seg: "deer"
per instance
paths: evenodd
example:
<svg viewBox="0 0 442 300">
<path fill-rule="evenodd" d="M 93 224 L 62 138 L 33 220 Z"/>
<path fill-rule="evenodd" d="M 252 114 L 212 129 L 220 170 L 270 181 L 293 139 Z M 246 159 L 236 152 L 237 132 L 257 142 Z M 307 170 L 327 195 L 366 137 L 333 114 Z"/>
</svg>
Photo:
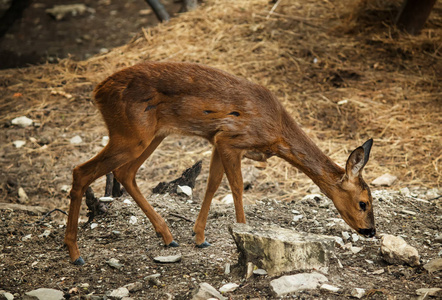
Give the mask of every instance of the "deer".
<svg viewBox="0 0 442 300">
<path fill-rule="evenodd" d="M 68 218 L 64 242 L 68 249 L 71 262 L 76 265 L 84 265 L 77 243 L 78 219 L 83 195 L 90 184 L 98 178 L 111 172 L 138 205 L 150 221 L 156 233 L 168 247 L 178 247 L 165 221 L 153 208 L 139 190 L 135 178 L 138 169 L 168 135 L 183 135 L 200 137 L 208 140 L 213 147 L 206 189 L 199 213 L 193 227 L 196 246 L 202 248 L 210 246 L 205 237 L 205 229 L 212 200 L 225 173 L 233 196 L 236 222 L 246 223 L 243 205 L 243 182 L 241 170 L 241 161 L 243 157 L 264 161 L 270 157 L 275 156 L 283 159 L 306 174 L 334 204 L 337 210 L 346 223 L 359 234 L 370 237 L 376 234 L 371 192 L 362 177 L 362 171 L 368 160 L 373 142 L 371 138 L 350 153 L 344 169 L 333 162 L 306 134 L 272 93 L 265 87 L 215 68 L 196 63 L 174 62 L 143 62 L 118 71 L 97 85 L 93 92 L 95 101 L 109 132 L 109 142 L 94 158 L 74 168 Z"/>
</svg>

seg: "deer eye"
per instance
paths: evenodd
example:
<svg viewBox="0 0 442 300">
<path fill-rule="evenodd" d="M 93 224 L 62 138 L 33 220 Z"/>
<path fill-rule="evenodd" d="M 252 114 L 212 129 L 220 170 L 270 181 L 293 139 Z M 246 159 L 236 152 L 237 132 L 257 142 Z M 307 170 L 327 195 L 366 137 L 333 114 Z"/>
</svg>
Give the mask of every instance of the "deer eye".
<svg viewBox="0 0 442 300">
<path fill-rule="evenodd" d="M 359 205 L 361 209 L 361 210 L 365 211 L 366 209 L 367 204 L 366 203 L 361 201 L 360 203 L 359 201 Z"/>
</svg>

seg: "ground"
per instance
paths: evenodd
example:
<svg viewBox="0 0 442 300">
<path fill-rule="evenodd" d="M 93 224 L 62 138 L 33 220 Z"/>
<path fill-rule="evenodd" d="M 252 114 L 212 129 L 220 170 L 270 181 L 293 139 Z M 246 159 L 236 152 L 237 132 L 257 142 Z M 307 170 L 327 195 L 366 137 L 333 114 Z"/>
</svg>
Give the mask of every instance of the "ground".
<svg viewBox="0 0 442 300">
<path fill-rule="evenodd" d="M 269 13 L 275 3 L 255 0 L 225 2 L 211 0 L 198 10 L 155 27 L 145 27 L 149 22 L 118 30 L 107 29 L 108 35 L 95 29 L 110 28 L 109 21 L 127 26 L 138 11 L 130 2 L 99 1 L 94 19 L 87 15 L 56 22 L 45 15 L 39 21 L 31 17 L 25 28 L 32 32 L 30 24 L 49 23 L 71 28 L 84 25 L 88 32 L 75 37 L 68 34 L 70 48 L 64 45 L 49 56 L 61 58 L 67 53 L 75 55 L 70 59 L 51 59 L 50 64 L 0 71 L 0 205 L 15 204 L 40 207 L 44 211 L 68 209 L 72 169 L 102 150 L 102 138 L 108 134 L 90 95 L 95 85 L 118 69 L 145 60 L 168 60 L 198 62 L 214 66 L 264 85 L 277 95 L 289 112 L 327 155 L 342 166 L 351 151 L 372 136 L 375 142 L 363 176 L 368 183 L 385 172 L 395 175 L 399 178 L 387 191 L 371 185 L 378 234 L 376 238 L 351 241 L 353 246 L 362 247 L 361 253 L 352 254 L 338 246 L 326 275 L 331 284 L 341 288 L 341 292 L 307 291 L 286 297 L 309 299 L 349 299 L 352 287 L 365 288 L 372 299 L 408 299 L 416 297 L 416 290 L 425 287 L 441 287 L 441 273 L 429 274 L 422 266 L 388 265 L 379 253 L 380 239 L 383 233 L 401 236 L 420 252 L 422 264 L 441 256 L 441 244 L 434 241 L 441 232 L 441 107 L 441 4 L 437 3 L 421 35 L 414 37 L 398 32 L 392 23 L 401 1 L 347 3 L 343 1 L 280 1 L 273 14 Z M 218 200 L 230 193 L 227 182 L 223 181 L 210 212 L 206 236 L 212 246 L 205 249 L 195 248 L 191 230 L 199 209 L 207 177 L 211 146 L 205 141 L 190 137 L 169 137 L 138 172 L 137 179 L 142 192 L 165 219 L 181 247 L 165 249 L 142 212 L 127 195 L 115 200 L 106 215 L 94 218 L 99 227 L 84 226 L 87 220 L 84 203 L 80 213 L 79 246 L 86 263 L 83 267 L 72 266 L 63 243 L 66 220 L 64 213 L 55 211 L 41 223 L 36 223 L 42 216 L 16 209 L 0 209 L 0 288 L 22 297 L 25 292 L 42 287 L 58 289 L 73 297 L 81 297 L 91 293 L 100 295 L 129 283 L 142 282 L 143 288 L 130 294 L 136 299 L 189 299 L 203 281 L 217 288 L 228 282 L 241 284 L 237 291 L 226 295 L 234 299 L 255 298 L 272 299 L 268 276 L 256 276 L 246 279 L 234 270 L 239 255 L 227 228 L 234 222 L 233 205 L 220 204 Z M 342 237 L 342 232 L 355 233 L 343 225 L 333 204 L 320 205 L 314 200 L 302 200 L 304 196 L 319 192 L 310 180 L 284 161 L 272 157 L 266 165 L 244 159 L 243 174 L 256 172 L 245 194 L 247 223 L 257 227 L 270 224 L 307 232 Z M 203 169 L 196 183 L 193 199 L 175 195 L 166 196 L 152 195 L 151 189 L 160 181 L 172 181 L 201 158 Z M 160 254 L 178 254 L 182 255 L 181 262 L 162 265 L 151 259 Z M 15 35 L 7 37 L 16 51 L 23 45 L 29 47 L 39 34 L 28 39 Z M 24 128 L 11 124 L 18 115 L 33 119 L 33 125 Z M 97 196 L 103 196 L 105 182 L 102 178 L 91 184 Z M 54 2 L 42 1 L 30 5 L 41 13 Z M 114 257 L 125 266 L 114 270 L 105 262 Z M 17 149 L 12 143 L 18 140 L 27 141 L 23 147 Z M 99 52 L 102 47 L 109 50 L 83 61 L 86 56 Z M 295 210 L 304 216 L 300 221 L 293 221 Z M 95 37 L 94 43 L 85 43 L 85 34 Z M 83 139 L 79 145 L 69 141 L 77 135 Z M 225 274 L 225 264 L 232 264 L 232 273 Z M 148 276 L 159 273 L 159 280 L 150 280 Z M 19 188 L 23 189 L 28 196 L 18 197 Z M 61 35 L 56 39 L 44 38 L 59 45 Z M 137 217 L 137 224 L 129 223 L 131 215 Z M 123 204 L 124 198 L 132 201 L 132 205 Z M 101 44 L 112 39 L 119 43 Z M 12 30 L 24 29 L 19 23 Z"/>
</svg>

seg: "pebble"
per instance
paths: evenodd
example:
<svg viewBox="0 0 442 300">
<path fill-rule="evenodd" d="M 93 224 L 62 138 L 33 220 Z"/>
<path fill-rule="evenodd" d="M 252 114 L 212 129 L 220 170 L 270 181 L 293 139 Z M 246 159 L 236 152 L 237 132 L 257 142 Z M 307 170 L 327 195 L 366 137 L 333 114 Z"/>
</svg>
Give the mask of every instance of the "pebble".
<svg viewBox="0 0 442 300">
<path fill-rule="evenodd" d="M 92 229 L 96 229 L 94 228 L 98 227 L 98 223 L 91 223 L 90 228 Z"/>
<path fill-rule="evenodd" d="M 263 269 L 255 269 L 257 270 L 253 270 L 253 274 L 258 275 L 262 275 L 260 276 L 267 275 L 267 271 Z"/>
<path fill-rule="evenodd" d="M 419 295 L 425 295 L 435 297 L 440 295 L 438 294 L 442 295 L 442 289 L 440 288 L 422 288 L 417 290 L 416 289 L 416 294 Z"/>
<path fill-rule="evenodd" d="M 75 136 L 70 139 L 70 143 L 73 144 L 79 144 L 83 142 L 82 138 L 79 136 L 77 135 Z"/>
<path fill-rule="evenodd" d="M 220 202 L 223 204 L 232 204 L 234 202 L 233 197 L 233 195 L 231 194 L 230 194 L 226 195 L 226 196 L 222 198 Z"/>
<path fill-rule="evenodd" d="M 61 291 L 53 289 L 44 288 L 41 288 L 25 293 L 28 296 L 33 297 L 40 300 L 64 300 L 64 293 Z"/>
<path fill-rule="evenodd" d="M 17 141 L 13 141 L 12 143 L 15 148 L 19 148 L 23 147 L 26 143 L 26 141 L 22 140 L 15 140 Z"/>
<path fill-rule="evenodd" d="M 232 292 L 236 290 L 239 286 L 238 284 L 234 283 L 228 283 L 224 285 L 218 290 L 222 293 Z"/>
<path fill-rule="evenodd" d="M 29 199 L 26 193 L 22 187 L 21 186 L 18 190 L 18 197 L 20 202 L 23 203 L 27 202 Z"/>
<path fill-rule="evenodd" d="M 24 242 L 30 240 L 32 236 L 32 234 L 27 234 L 29 235 L 25 235 L 24 238 L 23 236 L 21 240 Z"/>
<path fill-rule="evenodd" d="M 131 292 L 135 292 L 141 290 L 143 287 L 143 283 L 141 282 L 136 282 L 132 283 L 122 286 L 128 289 L 130 293 Z"/>
<path fill-rule="evenodd" d="M 357 242 L 360 238 L 360 236 L 358 234 L 354 233 L 351 235 L 352 239 L 353 242 Z"/>
<path fill-rule="evenodd" d="M 161 283 L 159 279 L 159 277 L 162 275 L 158 273 L 154 273 L 156 274 L 149 275 L 145 277 L 144 276 L 144 280 L 148 281 L 149 284 L 150 282 L 150 284 L 159 286 Z"/>
<path fill-rule="evenodd" d="M 124 297 L 128 297 L 129 295 L 129 291 L 128 289 L 124 287 L 120 287 L 120 288 L 113 290 L 107 293 L 106 293 L 109 298 L 114 299 L 121 299 Z"/>
<path fill-rule="evenodd" d="M 48 237 L 51 233 L 51 230 L 47 229 L 40 235 L 38 236 L 40 237 L 44 237 L 44 238 Z"/>
<path fill-rule="evenodd" d="M 15 118 L 10 122 L 14 125 L 16 125 L 24 128 L 25 127 L 31 126 L 33 124 L 33 120 L 28 118 L 25 116 L 22 116 Z"/>
<path fill-rule="evenodd" d="M 293 217 L 293 221 L 296 222 L 300 221 L 303 217 L 303 215 L 296 215 L 294 216 Z"/>
<path fill-rule="evenodd" d="M 114 198 L 113 197 L 109 197 L 105 196 L 107 197 L 100 197 L 99 200 L 100 202 L 105 203 L 110 203 L 114 201 Z"/>
<path fill-rule="evenodd" d="M 350 239 L 350 235 L 347 231 L 343 231 L 342 234 L 343 239 L 346 241 Z"/>
<path fill-rule="evenodd" d="M 183 186 L 178 185 L 177 188 L 177 193 L 180 194 L 184 194 L 188 196 L 188 197 L 192 197 L 192 188 L 188 186 L 185 185 Z"/>
<path fill-rule="evenodd" d="M 316 272 L 311 273 L 302 273 L 294 275 L 288 275 L 272 280 L 270 283 L 271 288 L 276 295 L 277 296 L 281 296 L 298 291 L 309 289 L 316 289 L 321 283 L 329 281 L 325 276 L 321 274 Z"/>
<path fill-rule="evenodd" d="M 118 259 L 112 258 L 105 262 L 107 263 L 107 264 L 113 268 L 118 269 L 122 268 L 124 265 L 120 263 Z"/>
<path fill-rule="evenodd" d="M 63 192 L 68 192 L 70 188 L 70 185 L 62 185 L 60 190 Z"/>
<path fill-rule="evenodd" d="M 423 266 L 428 272 L 432 273 L 437 272 L 441 270 L 442 270 L 442 258 L 437 258 L 432 260 Z"/>
<path fill-rule="evenodd" d="M 335 293 L 339 291 L 341 289 L 339 288 L 328 284 L 324 284 L 319 287 L 321 288 L 319 289 L 328 291 L 332 292 L 336 292 Z"/>
<path fill-rule="evenodd" d="M 388 173 L 387 173 L 378 177 L 371 182 L 372 185 L 377 186 L 391 186 L 397 179 L 397 177 Z"/>
<path fill-rule="evenodd" d="M 14 296 L 10 293 L 3 290 L 0 290 L 0 299 L 11 300 L 15 299 L 14 298 Z"/>
<path fill-rule="evenodd" d="M 231 271 L 231 267 L 230 263 L 226 263 L 225 266 L 224 270 L 224 274 L 228 275 L 228 273 L 229 275 Z"/>
<path fill-rule="evenodd" d="M 360 299 L 365 296 L 366 291 L 365 293 L 365 289 L 359 288 L 353 288 L 351 291 L 351 296 L 356 298 Z"/>
<path fill-rule="evenodd" d="M 109 136 L 103 136 L 101 143 L 101 144 L 103 147 L 107 145 L 109 141 Z"/>
<path fill-rule="evenodd" d="M 132 205 L 132 204 L 131 200 L 127 199 L 126 198 L 123 202 L 123 204 L 128 205 Z"/>
<path fill-rule="evenodd" d="M 220 294 L 217 290 L 210 285 L 210 284 L 203 282 L 204 283 L 200 283 L 199 289 L 197 293 L 193 296 L 192 300 L 202 300 L 213 299 L 213 298 L 221 300 L 227 300 L 227 298 L 226 298 Z"/>
<path fill-rule="evenodd" d="M 154 261 L 160 263 L 173 263 L 181 261 L 182 255 L 180 254 L 176 254 L 178 255 L 166 256 L 158 256 L 153 258 Z"/>
<path fill-rule="evenodd" d="M 136 216 L 131 216 L 129 220 L 129 223 L 133 225 L 135 225 L 137 223 L 137 219 Z"/>
</svg>

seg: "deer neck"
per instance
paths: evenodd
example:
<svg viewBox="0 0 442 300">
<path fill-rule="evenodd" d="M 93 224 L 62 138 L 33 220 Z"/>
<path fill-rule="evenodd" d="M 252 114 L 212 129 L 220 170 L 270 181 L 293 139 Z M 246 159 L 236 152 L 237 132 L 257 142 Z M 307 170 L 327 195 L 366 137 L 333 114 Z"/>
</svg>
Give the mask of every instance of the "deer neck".
<svg viewBox="0 0 442 300">
<path fill-rule="evenodd" d="M 284 159 L 307 175 L 321 190 L 324 194 L 333 199 L 332 195 L 338 188 L 340 182 L 345 172 L 343 168 L 334 163 L 331 159 L 320 150 L 316 145 L 296 123 L 291 117 L 287 115 L 285 120 L 283 120 L 281 139 L 277 146 L 276 155 Z"/>
</svg>

